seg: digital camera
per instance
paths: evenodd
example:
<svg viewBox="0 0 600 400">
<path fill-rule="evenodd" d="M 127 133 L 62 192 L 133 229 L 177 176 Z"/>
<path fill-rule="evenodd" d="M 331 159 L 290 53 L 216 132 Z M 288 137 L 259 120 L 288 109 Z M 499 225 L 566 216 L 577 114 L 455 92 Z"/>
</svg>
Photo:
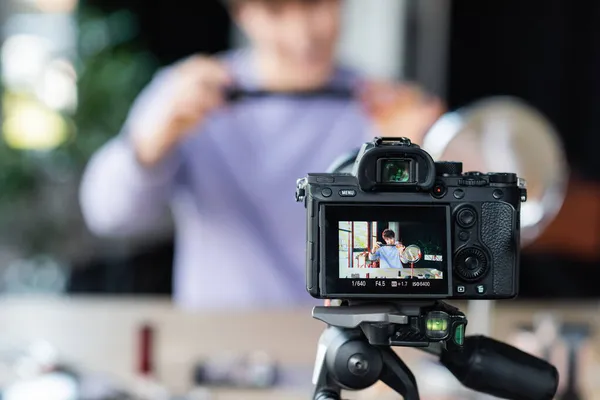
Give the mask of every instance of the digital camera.
<svg viewBox="0 0 600 400">
<path fill-rule="evenodd" d="M 307 289 L 313 297 L 324 299 L 502 299 L 515 297 L 518 293 L 520 238 L 520 207 L 527 198 L 525 181 L 512 173 L 463 172 L 460 162 L 435 162 L 428 153 L 405 138 L 378 138 L 363 145 L 354 164 L 352 173 L 312 173 L 297 181 L 296 200 L 305 203 L 307 214 Z"/>
</svg>

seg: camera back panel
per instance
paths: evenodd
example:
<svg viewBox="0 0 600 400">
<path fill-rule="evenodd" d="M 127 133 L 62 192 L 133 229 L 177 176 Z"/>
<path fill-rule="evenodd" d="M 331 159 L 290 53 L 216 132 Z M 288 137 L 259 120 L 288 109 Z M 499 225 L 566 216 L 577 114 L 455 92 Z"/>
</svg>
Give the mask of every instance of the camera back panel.
<svg viewBox="0 0 600 400">
<path fill-rule="evenodd" d="M 517 184 L 517 177 L 512 174 L 486 174 L 475 172 L 463 174 L 455 163 L 436 163 L 437 174 L 434 185 L 427 190 L 382 192 L 363 192 L 353 174 L 309 174 L 305 183 L 305 197 L 308 220 L 307 247 L 307 289 L 315 298 L 368 298 L 413 299 L 418 298 L 499 299 L 516 297 L 518 289 L 520 205 L 527 193 Z M 423 285 L 427 278 L 402 276 L 407 282 L 400 280 L 396 284 L 389 276 L 349 279 L 358 282 L 351 292 L 335 289 L 348 286 L 336 285 L 334 272 L 336 254 L 332 254 L 326 239 L 327 233 L 339 229 L 326 221 L 327 210 L 345 206 L 351 205 L 357 208 L 378 206 L 391 212 L 395 209 L 428 206 L 445 206 L 449 211 L 449 217 L 444 223 L 448 233 L 449 263 L 444 263 L 448 289 L 443 294 L 439 290 L 428 292 L 427 287 L 415 291 L 407 290 L 399 285 Z M 371 281 L 380 282 L 379 286 L 373 285 Z"/>
</svg>

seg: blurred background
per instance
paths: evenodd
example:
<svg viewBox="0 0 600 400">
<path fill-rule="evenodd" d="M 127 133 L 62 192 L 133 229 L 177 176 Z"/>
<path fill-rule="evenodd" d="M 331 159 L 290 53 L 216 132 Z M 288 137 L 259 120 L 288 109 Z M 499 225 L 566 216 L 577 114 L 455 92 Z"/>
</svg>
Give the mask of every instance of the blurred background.
<svg viewBox="0 0 600 400">
<path fill-rule="evenodd" d="M 173 230 L 167 221 L 164 230 L 139 239 L 99 239 L 88 232 L 79 209 L 78 192 L 83 169 L 94 152 L 119 132 L 133 101 L 157 70 L 194 53 L 214 54 L 245 43 L 222 4 L 216 0 L 143 1 L 139 0 L 3 0 L 0 4 L 1 127 L 0 132 L 0 294 L 0 319 L 7 330 L 0 329 L 0 340 L 7 349 L 22 349 L 21 356 L 43 353 L 90 371 L 106 373 L 119 382 L 137 375 L 139 329 L 147 319 L 161 334 L 158 365 L 163 380 L 183 392 L 192 374 L 189 365 L 206 354 L 207 341 L 236 341 L 236 321 L 256 327 L 256 340 L 243 341 L 251 348 L 271 351 L 270 357 L 286 360 L 300 368 L 292 376 L 306 374 L 321 326 L 299 312 L 297 319 L 285 313 L 276 316 L 190 315 L 174 309 L 169 302 L 172 291 Z M 370 76 L 415 82 L 443 99 L 451 111 L 488 96 L 509 95 L 523 99 L 549 119 L 564 142 L 570 177 L 568 194 L 558 216 L 522 256 L 521 299 L 499 310 L 499 318 L 514 325 L 490 333 L 495 336 L 531 332 L 541 312 L 559 320 L 585 323 L 583 338 L 595 335 L 600 295 L 600 148 L 598 105 L 600 98 L 600 32 L 596 28 L 600 7 L 596 2 L 539 1 L 413 0 L 346 0 L 340 58 Z M 288 351 L 286 344 L 274 345 L 268 336 L 290 337 L 294 329 L 297 341 L 304 337 L 306 351 Z M 582 371 L 600 377 L 600 368 L 592 362 Z M 246 351 L 239 343 L 223 350 Z M 594 353 L 600 346 L 598 340 L 590 342 Z M 591 400 L 589 381 L 581 378 Z"/>
</svg>

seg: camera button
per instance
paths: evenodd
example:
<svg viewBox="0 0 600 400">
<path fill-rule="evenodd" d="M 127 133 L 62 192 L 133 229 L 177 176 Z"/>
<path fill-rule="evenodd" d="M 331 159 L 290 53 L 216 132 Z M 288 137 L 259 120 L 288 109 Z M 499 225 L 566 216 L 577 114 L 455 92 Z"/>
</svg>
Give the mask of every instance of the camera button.
<svg viewBox="0 0 600 400">
<path fill-rule="evenodd" d="M 342 197 L 354 197 L 357 195 L 357 191 L 353 189 L 344 189 L 339 191 L 339 196 Z"/>
<path fill-rule="evenodd" d="M 445 196 L 447 191 L 446 188 L 443 183 L 439 182 L 437 182 L 434 186 L 432 190 L 432 196 L 439 199 Z"/>
<path fill-rule="evenodd" d="M 484 295 L 486 292 L 486 286 L 484 285 L 478 285 L 477 284 L 476 289 L 477 294 L 482 295 Z"/>
<path fill-rule="evenodd" d="M 470 237 L 470 233 L 467 231 L 460 231 L 458 235 L 459 240 L 460 240 L 464 242 L 468 241 Z"/>
<path fill-rule="evenodd" d="M 496 189 L 498 190 L 494 190 L 493 195 L 493 197 L 497 200 L 499 200 L 503 198 L 504 194 L 502 190 Z"/>
<path fill-rule="evenodd" d="M 476 222 L 477 217 L 475 211 L 469 208 L 465 208 L 458 212 L 457 219 L 458 224 L 464 228 L 469 228 L 475 224 Z"/>
<path fill-rule="evenodd" d="M 459 294 L 465 294 L 466 292 L 466 287 L 462 285 L 458 285 L 456 288 L 456 292 Z"/>
<path fill-rule="evenodd" d="M 462 189 L 458 189 L 454 191 L 454 197 L 459 200 L 464 198 L 465 194 L 465 193 Z"/>
<path fill-rule="evenodd" d="M 327 198 L 332 196 L 333 193 L 331 189 L 330 188 L 326 188 L 321 191 L 322 196 Z"/>
</svg>

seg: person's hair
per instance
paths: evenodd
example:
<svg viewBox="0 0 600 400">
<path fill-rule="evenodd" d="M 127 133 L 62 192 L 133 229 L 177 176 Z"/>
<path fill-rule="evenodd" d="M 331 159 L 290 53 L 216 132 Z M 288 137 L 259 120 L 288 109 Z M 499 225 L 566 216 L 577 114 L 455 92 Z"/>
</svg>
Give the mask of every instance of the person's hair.
<svg viewBox="0 0 600 400">
<path fill-rule="evenodd" d="M 382 234 L 382 235 L 384 238 L 393 239 L 395 238 L 395 232 L 390 229 L 385 229 Z"/>
</svg>

